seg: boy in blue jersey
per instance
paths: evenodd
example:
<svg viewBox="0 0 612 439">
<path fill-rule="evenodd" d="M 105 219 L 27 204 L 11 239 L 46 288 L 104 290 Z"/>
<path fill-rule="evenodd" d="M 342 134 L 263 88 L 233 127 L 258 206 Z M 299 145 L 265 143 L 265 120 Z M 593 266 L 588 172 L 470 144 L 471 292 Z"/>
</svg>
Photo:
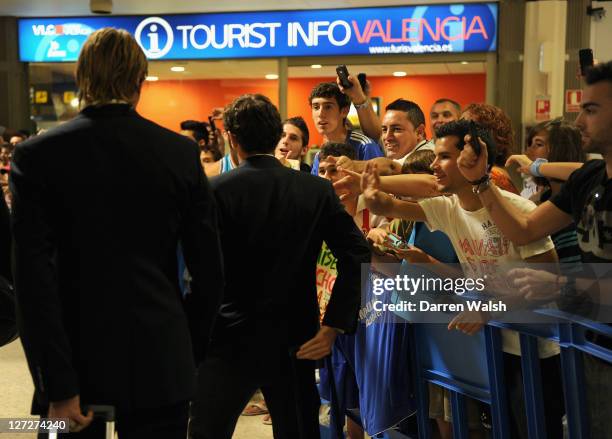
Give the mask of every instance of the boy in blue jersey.
<svg viewBox="0 0 612 439">
<path fill-rule="evenodd" d="M 316 129 L 323 137 L 324 142 L 346 143 L 354 147 L 357 160 L 366 160 L 384 156 L 383 150 L 377 142 L 360 132 L 348 129 L 346 125 L 346 120 L 350 107 L 350 100 L 340 89 L 336 83 L 319 83 L 311 92 L 309 100 Z M 313 160 L 312 174 L 318 175 L 319 158 L 318 153 Z"/>
</svg>

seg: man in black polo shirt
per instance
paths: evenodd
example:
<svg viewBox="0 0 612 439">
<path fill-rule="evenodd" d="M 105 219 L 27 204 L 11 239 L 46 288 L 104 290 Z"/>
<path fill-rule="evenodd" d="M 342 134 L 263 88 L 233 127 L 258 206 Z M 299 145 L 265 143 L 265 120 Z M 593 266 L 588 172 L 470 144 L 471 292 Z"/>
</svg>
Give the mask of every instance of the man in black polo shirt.
<svg viewBox="0 0 612 439">
<path fill-rule="evenodd" d="M 600 153 L 604 160 L 591 160 L 579 169 L 573 172 L 559 194 L 527 214 L 522 213 L 501 197 L 497 187 L 487 178 L 486 157 L 486 148 L 480 148 L 485 152 L 478 157 L 469 145 L 464 149 L 458 162 L 461 171 L 466 178 L 474 183 L 474 189 L 502 232 L 516 244 L 524 245 L 560 230 L 573 222 L 577 225 L 578 241 L 584 263 L 612 263 L 612 94 L 612 61 L 592 67 L 587 73 L 581 112 L 575 122 L 582 135 L 582 145 L 585 153 Z M 612 400 L 609 396 L 612 392 L 612 366 L 585 354 L 585 365 L 588 406 L 591 419 L 591 438 L 609 437 L 612 427 Z M 593 279 L 573 279 L 562 275 L 549 282 L 550 288 L 546 288 L 540 271 L 522 270 L 515 283 L 528 298 L 553 298 L 561 286 L 566 287 L 560 291 L 571 291 L 579 295 L 587 293 L 597 304 L 612 305 L 612 296 L 609 279 L 601 282 L 598 291 L 592 294 Z"/>
</svg>

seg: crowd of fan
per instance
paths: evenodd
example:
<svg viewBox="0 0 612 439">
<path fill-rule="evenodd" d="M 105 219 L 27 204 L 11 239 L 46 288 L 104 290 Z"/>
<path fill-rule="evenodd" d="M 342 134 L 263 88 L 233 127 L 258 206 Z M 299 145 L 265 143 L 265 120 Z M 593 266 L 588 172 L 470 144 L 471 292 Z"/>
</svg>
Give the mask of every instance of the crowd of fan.
<svg viewBox="0 0 612 439">
<path fill-rule="evenodd" d="M 381 261 L 418 263 L 459 262 L 470 268 L 470 276 L 493 275 L 505 265 L 520 261 L 568 264 L 575 268 L 582 263 L 612 261 L 612 241 L 606 241 L 612 223 L 608 213 L 610 194 L 604 161 L 598 159 L 587 161 L 586 153 L 612 153 L 612 62 L 596 67 L 588 74 L 583 109 L 575 123 L 556 118 L 530 127 L 523 153 L 515 141 L 517 135 L 507 114 L 498 106 L 476 103 L 464 105 L 442 95 L 429 109 L 429 121 L 419 104 L 400 97 L 387 105 L 381 123 L 370 101 L 370 84 L 363 90 L 357 78 L 349 77 L 352 87 L 344 89 L 339 82 L 319 83 L 308 96 L 312 119 L 324 142 L 311 164 L 306 163 L 310 144 L 309 132 L 303 117 L 292 117 L 284 121 L 282 135 L 274 155 L 286 166 L 330 180 L 346 209 L 373 246 Z M 224 116 L 218 109 L 208 123 L 190 120 L 182 122 L 180 130 L 200 145 L 202 165 L 209 179 L 240 166 L 238 155 L 226 143 L 222 129 L 210 125 Z M 563 437 L 562 419 L 565 413 L 559 367 L 559 347 L 551 341 L 539 340 L 548 437 Z M 527 437 L 518 335 L 509 330 L 503 333 L 504 364 L 511 410 L 512 437 Z M 433 385 L 430 389 L 430 418 L 435 419 L 440 437 L 451 438 L 449 396 Z M 585 354 L 588 392 L 604 391 L 612 385 L 612 368 Z M 6 129 L 0 149 L 0 172 L 5 195 L 12 151 L 30 133 Z M 610 431 L 610 399 L 589 402 L 594 437 Z M 328 257 L 321 257 L 317 275 L 319 303 L 323 315 L 335 274 Z M 475 335 L 490 317 L 462 312 L 449 323 L 449 329 Z M 483 427 L 481 406 L 472 401 L 468 410 L 472 437 L 480 437 Z M 537 296 L 526 273 L 518 273 L 515 292 Z M 339 336 L 333 355 L 348 358 L 357 354 L 341 339 L 355 336 Z M 428 241 L 429 252 L 413 244 L 399 250 L 389 242 L 392 235 L 406 242 Z M 348 418 L 348 435 L 353 439 L 363 437 L 363 428 Z M 347 119 L 351 103 L 357 110 L 361 130 L 355 129 Z M 475 121 L 482 152 L 476 156 L 470 122 Z M 245 414 L 265 413 L 265 405 L 259 403 L 245 407 Z M 360 390 L 359 376 L 336 385 Z M 593 201 L 593 188 L 603 183 L 603 203 Z M 359 397 L 346 400 L 345 409 L 358 408 L 365 400 Z M 434 138 L 427 139 L 426 126 L 429 122 Z M 559 276 L 562 281 L 571 284 L 569 277 Z M 534 221 L 547 222 L 534 228 Z M 324 245 L 321 254 L 329 254 Z"/>
</svg>

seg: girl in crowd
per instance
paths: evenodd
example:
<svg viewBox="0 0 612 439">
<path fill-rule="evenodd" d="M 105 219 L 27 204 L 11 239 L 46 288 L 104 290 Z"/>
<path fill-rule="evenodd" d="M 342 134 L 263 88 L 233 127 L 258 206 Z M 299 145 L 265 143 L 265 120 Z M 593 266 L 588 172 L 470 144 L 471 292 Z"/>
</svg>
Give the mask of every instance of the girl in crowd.
<svg viewBox="0 0 612 439">
<path fill-rule="evenodd" d="M 581 146 L 582 140 L 580 132 L 577 128 L 560 118 L 540 123 L 533 127 L 528 134 L 528 144 L 525 155 L 513 155 L 508 158 L 507 165 L 518 164 L 521 173 L 529 174 L 532 162 L 537 159 L 545 159 L 551 162 L 571 162 L 584 163 L 586 156 Z M 581 262 L 576 233 L 575 224 L 572 224 L 551 236 L 561 263 L 575 264 Z M 536 177 L 532 176 L 536 191 L 531 193 L 529 198 L 538 205 L 549 199 L 560 191 L 563 180 L 552 178 Z M 524 190 L 521 194 L 525 196 L 529 191 Z"/>
<path fill-rule="evenodd" d="M 532 161 L 538 158 L 547 158 L 550 152 L 550 148 L 548 142 L 548 134 L 546 131 L 546 127 L 551 121 L 545 121 L 537 124 L 529 129 L 527 136 L 526 143 L 525 156 Z M 523 188 L 520 194 L 522 197 L 530 199 L 538 190 L 538 187 L 533 177 L 528 174 L 523 174 L 524 178 L 523 183 Z M 509 163 L 513 157 L 520 157 L 517 155 L 513 155 L 508 159 Z"/>
</svg>

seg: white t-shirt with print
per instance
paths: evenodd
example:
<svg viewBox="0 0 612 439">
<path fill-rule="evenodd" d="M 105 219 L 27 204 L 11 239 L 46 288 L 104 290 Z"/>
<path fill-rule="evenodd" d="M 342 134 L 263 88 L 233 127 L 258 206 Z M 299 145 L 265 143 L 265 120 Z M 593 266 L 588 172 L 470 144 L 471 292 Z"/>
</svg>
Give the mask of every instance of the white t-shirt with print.
<svg viewBox="0 0 612 439">
<path fill-rule="evenodd" d="M 456 195 L 423 199 L 418 202 L 427 217 L 426 224 L 431 231 L 440 230 L 449 237 L 459 260 L 469 272 L 466 276 L 482 277 L 487 274 L 487 286 L 495 282 L 495 274 L 507 271 L 509 265 L 515 264 L 527 258 L 547 252 L 554 248 L 552 240 L 547 237 L 523 246 L 516 246 L 498 229 L 485 207 L 475 211 L 468 211 L 462 208 Z M 514 331 L 503 330 L 502 335 L 504 351 L 511 354 L 520 355 L 520 344 L 518 334 Z M 533 202 L 501 189 L 502 196 L 522 212 L 529 212 L 537 207 Z M 559 353 L 558 345 L 549 341 L 538 339 L 540 357 L 545 358 Z M 500 284 L 496 291 L 515 291 L 514 287 L 509 287 L 504 280 L 504 274 L 498 277 Z"/>
</svg>

